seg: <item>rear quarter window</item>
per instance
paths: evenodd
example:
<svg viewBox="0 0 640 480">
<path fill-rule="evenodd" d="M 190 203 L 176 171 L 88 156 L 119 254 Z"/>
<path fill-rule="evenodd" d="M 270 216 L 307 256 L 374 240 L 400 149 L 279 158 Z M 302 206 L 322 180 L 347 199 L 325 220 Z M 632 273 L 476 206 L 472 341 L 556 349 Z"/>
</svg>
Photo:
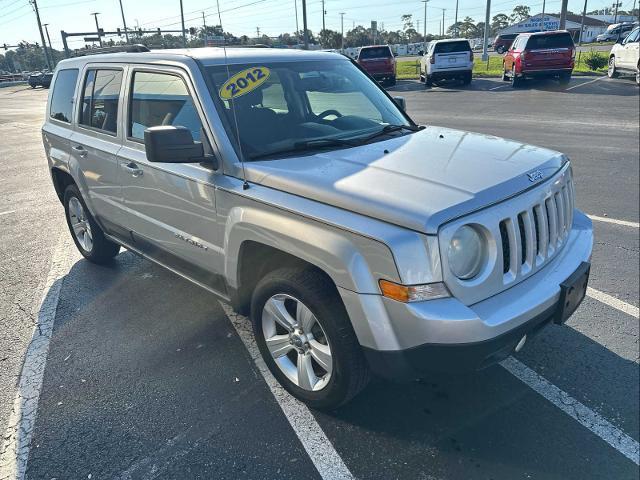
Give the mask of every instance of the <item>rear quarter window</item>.
<svg viewBox="0 0 640 480">
<path fill-rule="evenodd" d="M 50 117 L 63 122 L 70 123 L 72 118 L 73 101 L 79 69 L 65 69 L 58 72 L 53 88 L 50 105 Z"/>
<path fill-rule="evenodd" d="M 455 42 L 445 42 L 436 44 L 435 48 L 434 53 L 448 53 L 467 52 L 472 50 L 468 41 L 457 41 Z"/>
<path fill-rule="evenodd" d="M 359 56 L 360 59 L 365 59 L 380 58 L 391 57 L 392 55 L 390 49 L 387 47 L 378 47 L 376 48 L 365 48 L 361 49 Z"/>
<path fill-rule="evenodd" d="M 530 37 L 527 43 L 527 48 L 532 50 L 537 49 L 569 48 L 573 48 L 574 44 L 571 35 L 567 33 L 561 33 L 563 34 L 541 35 L 534 35 Z"/>
</svg>

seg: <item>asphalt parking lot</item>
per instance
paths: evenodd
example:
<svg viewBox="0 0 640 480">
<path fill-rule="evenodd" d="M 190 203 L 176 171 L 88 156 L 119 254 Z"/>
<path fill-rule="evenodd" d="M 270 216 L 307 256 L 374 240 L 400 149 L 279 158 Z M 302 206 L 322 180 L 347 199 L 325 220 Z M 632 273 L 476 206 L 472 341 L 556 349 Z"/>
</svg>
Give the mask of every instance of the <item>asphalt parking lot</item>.
<svg viewBox="0 0 640 480">
<path fill-rule="evenodd" d="M 595 239 L 589 296 L 565 326 L 549 326 L 512 360 L 470 376 L 435 377 L 406 385 L 375 380 L 349 405 L 328 414 L 307 410 L 276 386 L 258 358 L 244 318 L 233 315 L 209 293 L 124 250 L 108 268 L 90 264 L 77 255 L 66 229 L 63 210 L 51 186 L 39 132 L 47 91 L 22 87 L 0 89 L 0 228 L 0 312 L 0 427 L 4 433 L 0 462 L 0 480 L 25 467 L 28 479 L 274 478 L 487 479 L 638 479 L 639 403 L 639 151 L 640 94 L 632 80 L 576 76 L 566 88 L 552 81 L 530 82 L 517 91 L 497 79 L 475 79 L 469 88 L 443 85 L 428 89 L 416 82 L 399 82 L 392 93 L 406 98 L 408 112 L 416 121 L 511 138 L 563 151 L 572 159 L 577 191 L 577 206 L 594 218 Z M 34 368 L 20 374 L 27 347 L 37 360 Z M 18 429 L 14 428 L 19 415 L 32 419 Z"/>
</svg>

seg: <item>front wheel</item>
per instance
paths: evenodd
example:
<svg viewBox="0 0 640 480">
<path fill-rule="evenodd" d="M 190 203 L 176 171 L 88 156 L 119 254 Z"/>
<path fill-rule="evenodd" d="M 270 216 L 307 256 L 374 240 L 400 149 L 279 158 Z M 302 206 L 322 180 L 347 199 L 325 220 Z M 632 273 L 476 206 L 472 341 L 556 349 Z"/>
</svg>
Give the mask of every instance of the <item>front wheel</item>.
<svg viewBox="0 0 640 480">
<path fill-rule="evenodd" d="M 253 294 L 251 305 L 251 317 L 256 341 L 265 362 L 274 376 L 290 394 L 314 408 L 323 409 L 335 408 L 349 401 L 366 386 L 371 375 L 343 304 L 332 283 L 317 271 L 310 269 L 282 268 L 266 275 L 258 284 Z"/>
<path fill-rule="evenodd" d="M 618 77 L 618 73 L 615 64 L 615 57 L 612 55 L 609 59 L 607 74 L 608 78 L 614 78 Z"/>
<path fill-rule="evenodd" d="M 100 264 L 105 264 L 111 261 L 119 251 L 119 246 L 106 238 L 101 228 L 95 221 L 88 209 L 78 189 L 75 185 L 69 185 L 65 191 L 64 196 L 64 204 L 67 223 L 74 242 L 80 252 L 85 258 L 93 263 Z"/>
</svg>

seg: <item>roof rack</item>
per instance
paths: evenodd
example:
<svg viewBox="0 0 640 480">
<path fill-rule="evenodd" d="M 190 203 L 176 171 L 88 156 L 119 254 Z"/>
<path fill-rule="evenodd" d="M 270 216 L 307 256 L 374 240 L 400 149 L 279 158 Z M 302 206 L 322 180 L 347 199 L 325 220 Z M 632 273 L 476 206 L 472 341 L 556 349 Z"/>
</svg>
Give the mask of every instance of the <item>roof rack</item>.
<svg viewBox="0 0 640 480">
<path fill-rule="evenodd" d="M 133 53 L 150 52 L 149 48 L 144 45 L 140 44 L 133 45 L 126 45 L 111 47 L 107 47 L 87 49 L 76 50 L 73 56 L 76 57 L 92 55 L 104 54 L 109 53 Z"/>
</svg>

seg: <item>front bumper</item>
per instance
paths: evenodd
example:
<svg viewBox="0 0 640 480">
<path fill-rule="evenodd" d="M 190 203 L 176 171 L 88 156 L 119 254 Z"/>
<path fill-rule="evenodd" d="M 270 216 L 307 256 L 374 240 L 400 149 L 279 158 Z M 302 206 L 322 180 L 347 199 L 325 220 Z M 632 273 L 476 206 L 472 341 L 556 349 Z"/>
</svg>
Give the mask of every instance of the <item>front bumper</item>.
<svg viewBox="0 0 640 480">
<path fill-rule="evenodd" d="M 432 371 L 456 372 L 481 368 L 501 360 L 511 353 L 524 334 L 531 335 L 551 321 L 556 311 L 561 292 L 560 285 L 576 271 L 582 263 L 590 261 L 593 239 L 591 220 L 576 209 L 571 231 L 561 252 L 538 272 L 514 286 L 496 295 L 469 306 L 462 304 L 456 297 L 415 303 L 401 303 L 376 295 L 361 295 L 339 289 L 357 335 L 374 372 L 387 377 L 404 378 Z"/>
</svg>

